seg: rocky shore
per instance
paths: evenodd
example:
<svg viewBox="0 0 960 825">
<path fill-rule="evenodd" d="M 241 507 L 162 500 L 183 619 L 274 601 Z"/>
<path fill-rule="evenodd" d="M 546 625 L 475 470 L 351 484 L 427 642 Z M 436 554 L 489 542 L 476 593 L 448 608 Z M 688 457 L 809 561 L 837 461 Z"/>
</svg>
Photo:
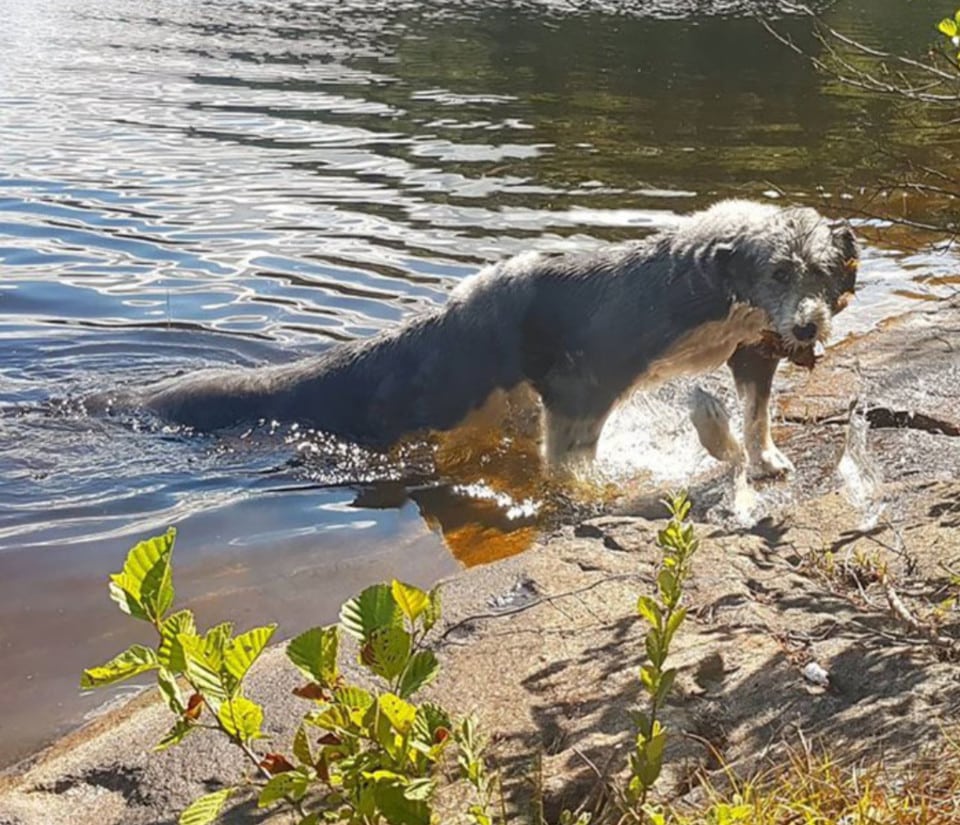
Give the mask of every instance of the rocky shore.
<svg viewBox="0 0 960 825">
<path fill-rule="evenodd" d="M 903 763 L 936 750 L 960 711 L 956 658 L 960 649 L 960 612 L 937 606 L 959 590 L 951 581 L 960 571 L 960 300 L 934 304 L 836 346 L 812 373 L 789 367 L 778 377 L 781 420 L 775 437 L 799 467 L 795 479 L 758 485 L 749 528 L 732 517 L 732 480 L 720 470 L 690 488 L 702 543 L 687 596 L 691 616 L 675 642 L 673 665 L 681 669 L 664 721 L 673 730 L 663 788 L 673 795 L 695 794 L 694 771 L 723 762 L 746 775 L 766 764 L 793 742 L 819 740 L 833 752 Z M 612 513 L 558 529 L 521 555 L 463 572 L 445 585 L 444 627 L 436 637 L 443 675 L 429 690 L 457 712 L 475 711 L 494 738 L 491 754 L 502 772 L 508 801 L 521 810 L 540 792 L 549 811 L 602 803 L 603 780 L 623 773 L 631 740 L 629 709 L 638 701 L 637 669 L 643 658 L 643 629 L 634 612 L 637 595 L 650 591 L 658 556 L 653 540 L 661 512 L 652 494 L 621 501 Z M 165 709 L 145 695 L 65 739 L 0 781 L 1 825 L 159 825 L 172 822 L 190 799 L 240 777 L 244 768 L 226 744 L 201 734 L 164 754 L 150 751 L 170 722 Z M 251 698 L 270 703 L 268 730 L 284 742 L 303 702 L 290 694 L 298 679 L 277 647 L 262 658 L 251 681 Z M 251 800 L 240 797 L 225 820 L 234 823 L 267 822 Z M 811 662 L 827 673 L 827 684 L 804 677 Z"/>
</svg>

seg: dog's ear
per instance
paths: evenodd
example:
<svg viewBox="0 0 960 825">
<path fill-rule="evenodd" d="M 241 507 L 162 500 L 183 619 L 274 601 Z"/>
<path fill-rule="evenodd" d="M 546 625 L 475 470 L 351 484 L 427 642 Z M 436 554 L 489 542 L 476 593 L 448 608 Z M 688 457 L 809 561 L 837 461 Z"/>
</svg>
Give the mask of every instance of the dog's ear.
<svg viewBox="0 0 960 825">
<path fill-rule="evenodd" d="M 844 221 L 832 230 L 832 238 L 834 244 L 843 256 L 843 260 L 852 260 L 859 257 L 859 249 L 855 234 L 849 224 Z"/>
<path fill-rule="evenodd" d="M 843 293 L 853 293 L 856 287 L 856 279 L 859 261 L 859 246 L 852 229 L 845 221 L 832 230 L 832 241 L 840 253 L 842 261 L 841 289 Z"/>
</svg>

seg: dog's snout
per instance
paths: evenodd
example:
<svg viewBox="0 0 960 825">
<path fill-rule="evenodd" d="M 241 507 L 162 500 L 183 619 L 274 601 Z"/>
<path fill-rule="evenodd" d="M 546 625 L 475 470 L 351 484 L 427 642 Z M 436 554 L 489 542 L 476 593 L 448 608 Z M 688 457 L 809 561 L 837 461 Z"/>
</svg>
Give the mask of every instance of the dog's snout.
<svg viewBox="0 0 960 825">
<path fill-rule="evenodd" d="M 793 333 L 797 340 L 805 342 L 812 341 L 816 339 L 818 332 L 818 325 L 812 321 L 804 325 L 795 325 L 793 329 Z"/>
</svg>

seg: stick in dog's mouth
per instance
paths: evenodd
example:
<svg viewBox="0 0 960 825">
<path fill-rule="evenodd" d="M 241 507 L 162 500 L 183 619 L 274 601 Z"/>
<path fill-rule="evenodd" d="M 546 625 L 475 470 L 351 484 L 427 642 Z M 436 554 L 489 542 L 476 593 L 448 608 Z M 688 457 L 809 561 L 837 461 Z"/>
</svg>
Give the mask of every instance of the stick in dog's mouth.
<svg viewBox="0 0 960 825">
<path fill-rule="evenodd" d="M 779 333 L 773 330 L 765 330 L 761 335 L 761 344 L 768 353 L 772 356 L 786 359 L 799 366 L 812 370 L 822 356 L 823 345 L 817 342 L 808 346 L 790 346 Z"/>
</svg>

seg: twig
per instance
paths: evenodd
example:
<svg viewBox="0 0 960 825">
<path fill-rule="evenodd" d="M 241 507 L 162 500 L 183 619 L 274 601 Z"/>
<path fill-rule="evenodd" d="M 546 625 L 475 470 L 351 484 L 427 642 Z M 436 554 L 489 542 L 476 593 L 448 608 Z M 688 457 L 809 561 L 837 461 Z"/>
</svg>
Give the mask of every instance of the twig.
<svg viewBox="0 0 960 825">
<path fill-rule="evenodd" d="M 880 577 L 880 583 L 886 597 L 889 606 L 894 615 L 912 629 L 925 637 L 928 641 L 937 646 L 946 648 L 954 653 L 957 649 L 957 642 L 953 639 L 940 635 L 933 627 L 917 618 L 903 601 L 894 588 L 889 576 L 883 571 Z"/>
<path fill-rule="evenodd" d="M 629 573 L 604 577 L 596 580 L 584 587 L 555 594 L 550 594 L 539 596 L 524 604 L 513 608 L 470 615 L 461 619 L 444 630 L 439 639 L 441 641 L 463 625 L 476 621 L 486 619 L 494 619 L 517 614 L 540 605 L 586 592 L 602 584 L 609 582 L 641 578 L 639 574 Z"/>
<path fill-rule="evenodd" d="M 618 751 L 612 747 L 602 770 L 597 767 L 595 763 L 575 746 L 570 750 L 586 764 L 596 777 L 600 791 L 597 795 L 597 803 L 594 807 L 594 813 L 598 810 L 602 802 L 604 793 L 613 793 L 617 795 L 619 801 L 625 805 L 626 801 L 621 790 L 616 784 L 609 781 L 609 768 Z M 575 818 L 586 809 L 588 798 L 587 796 L 573 812 Z"/>
</svg>

